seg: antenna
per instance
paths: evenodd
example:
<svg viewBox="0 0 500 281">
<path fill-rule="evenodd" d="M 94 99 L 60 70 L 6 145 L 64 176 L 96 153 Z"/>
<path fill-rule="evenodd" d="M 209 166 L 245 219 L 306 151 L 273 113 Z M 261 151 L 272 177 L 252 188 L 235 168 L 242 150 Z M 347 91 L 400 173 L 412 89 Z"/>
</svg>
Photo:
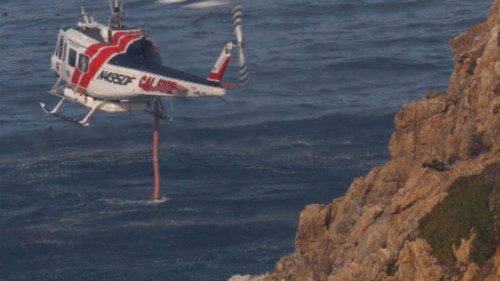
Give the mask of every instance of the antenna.
<svg viewBox="0 0 500 281">
<path fill-rule="evenodd" d="M 83 21 L 84 25 L 88 25 L 92 23 L 93 22 L 93 18 L 89 16 L 88 16 L 83 7 L 81 7 L 81 14 L 83 18 Z"/>
<path fill-rule="evenodd" d="M 122 21 L 124 20 L 123 1 L 124 0 L 109 0 L 110 8 L 111 12 L 110 15 L 109 25 L 111 28 L 115 28 L 117 29 L 122 28 Z"/>
</svg>

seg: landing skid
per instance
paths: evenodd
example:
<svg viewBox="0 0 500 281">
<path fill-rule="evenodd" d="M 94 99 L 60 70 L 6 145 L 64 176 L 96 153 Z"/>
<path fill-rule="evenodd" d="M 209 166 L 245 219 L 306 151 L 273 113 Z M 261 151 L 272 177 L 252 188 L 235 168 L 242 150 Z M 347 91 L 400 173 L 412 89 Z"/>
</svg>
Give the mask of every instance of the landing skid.
<svg viewBox="0 0 500 281">
<path fill-rule="evenodd" d="M 67 99 L 64 95 L 64 91 L 65 87 L 62 81 L 62 77 L 60 77 L 53 86 L 49 92 L 54 95 L 58 96 L 61 98 L 57 105 L 53 109 L 49 109 L 44 102 L 39 102 L 40 105 L 45 112 L 50 115 L 58 118 L 62 120 L 66 121 L 83 126 L 88 127 L 89 125 L 89 120 L 92 115 L 95 111 L 103 103 L 95 103 L 89 112 L 83 119 L 79 120 L 75 118 L 64 115 L 58 112 L 61 107 L 63 103 Z M 58 94 L 62 91 L 63 95 Z"/>
<path fill-rule="evenodd" d="M 90 117 L 95 111 L 97 108 L 97 106 L 91 109 L 89 112 L 83 119 L 79 120 L 75 118 L 64 115 L 58 112 L 59 109 L 65 99 L 63 98 L 62 98 L 55 108 L 51 110 L 42 102 L 39 103 L 42 108 L 46 113 L 50 115 L 58 118 L 65 121 L 68 121 L 75 124 L 87 127 L 90 125 L 88 121 Z"/>
<path fill-rule="evenodd" d="M 52 112 L 44 103 L 40 102 L 40 105 L 45 112 L 50 115 L 66 121 L 72 122 L 72 123 L 84 126 L 89 126 L 89 123 L 83 124 L 80 121 L 80 120 L 61 114 L 57 112 Z"/>
<path fill-rule="evenodd" d="M 155 101 L 151 98 L 145 99 L 127 100 L 115 101 L 95 98 L 87 95 L 84 95 L 76 91 L 72 88 L 66 85 L 66 84 L 60 77 L 48 93 L 52 94 L 60 98 L 59 103 L 52 109 L 48 108 L 44 103 L 40 102 L 41 107 L 46 113 L 59 119 L 83 126 L 89 126 L 89 119 L 97 109 L 105 112 L 114 113 L 130 113 L 133 111 L 143 111 L 147 109 L 151 102 Z M 76 118 L 66 116 L 60 113 L 59 110 L 65 100 L 84 106 L 90 110 L 84 118 L 80 120 Z"/>
</svg>

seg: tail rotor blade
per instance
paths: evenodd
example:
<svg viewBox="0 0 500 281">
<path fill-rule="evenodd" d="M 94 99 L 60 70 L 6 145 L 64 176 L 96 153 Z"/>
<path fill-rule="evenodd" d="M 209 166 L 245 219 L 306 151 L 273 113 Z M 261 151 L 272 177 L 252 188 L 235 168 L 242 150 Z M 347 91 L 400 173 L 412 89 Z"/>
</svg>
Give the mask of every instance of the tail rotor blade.
<svg viewBox="0 0 500 281">
<path fill-rule="evenodd" d="M 232 12 L 234 29 L 238 50 L 239 48 L 239 78 L 242 85 L 247 85 L 249 78 L 248 73 L 246 65 L 246 61 L 243 49 L 244 47 L 243 41 L 242 26 L 242 20 L 243 14 L 242 5 L 238 3 L 234 8 Z"/>
<path fill-rule="evenodd" d="M 243 5 L 239 4 L 235 6 L 232 12 L 233 16 L 233 23 L 235 31 L 235 35 L 237 40 L 238 45 L 239 45 L 243 42 L 242 33 L 242 27 L 241 29 L 242 22 L 242 18 L 243 14 L 242 10 L 242 6 Z"/>
<path fill-rule="evenodd" d="M 247 84 L 249 79 L 248 72 L 246 64 L 246 62 L 243 50 L 241 47 L 239 50 L 239 65 L 240 67 L 239 72 L 239 76 L 240 82 L 244 85 L 246 85 Z"/>
</svg>

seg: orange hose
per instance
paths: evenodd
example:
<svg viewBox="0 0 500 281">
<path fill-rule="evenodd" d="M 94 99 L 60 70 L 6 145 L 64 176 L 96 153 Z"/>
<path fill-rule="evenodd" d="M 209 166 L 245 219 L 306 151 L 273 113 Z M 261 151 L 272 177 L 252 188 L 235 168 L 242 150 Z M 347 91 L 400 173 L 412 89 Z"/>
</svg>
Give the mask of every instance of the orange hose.
<svg viewBox="0 0 500 281">
<path fill-rule="evenodd" d="M 160 176 L 159 167 L 158 154 L 159 150 L 158 146 L 159 134 L 159 124 L 160 120 L 159 116 L 157 112 L 155 112 L 154 117 L 153 137 L 152 146 L 152 154 L 153 170 L 154 180 L 153 185 L 152 200 L 159 200 L 160 194 Z"/>
</svg>

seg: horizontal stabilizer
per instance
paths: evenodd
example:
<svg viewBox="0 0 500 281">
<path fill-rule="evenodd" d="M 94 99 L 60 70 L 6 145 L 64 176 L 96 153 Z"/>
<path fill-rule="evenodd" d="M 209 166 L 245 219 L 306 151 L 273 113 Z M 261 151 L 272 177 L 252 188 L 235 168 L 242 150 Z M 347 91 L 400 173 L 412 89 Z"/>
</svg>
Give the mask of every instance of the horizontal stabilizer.
<svg viewBox="0 0 500 281">
<path fill-rule="evenodd" d="M 223 82 L 222 85 L 223 88 L 227 90 L 241 88 L 241 84 L 236 82 Z"/>
</svg>

